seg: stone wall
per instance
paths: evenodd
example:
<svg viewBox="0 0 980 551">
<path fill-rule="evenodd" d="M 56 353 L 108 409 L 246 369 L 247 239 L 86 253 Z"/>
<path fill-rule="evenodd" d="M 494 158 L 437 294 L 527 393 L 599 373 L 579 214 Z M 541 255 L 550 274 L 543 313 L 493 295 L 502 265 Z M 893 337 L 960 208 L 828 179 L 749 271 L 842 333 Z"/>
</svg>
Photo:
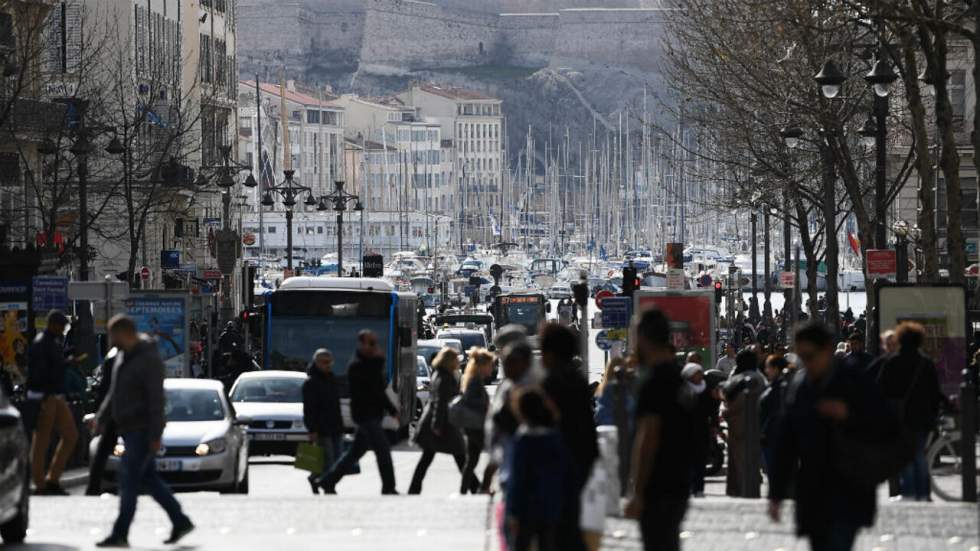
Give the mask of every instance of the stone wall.
<svg viewBox="0 0 980 551">
<path fill-rule="evenodd" d="M 539 14 L 504 14 L 499 17 L 498 36 L 496 49 L 503 64 L 527 67 L 544 67 L 549 65 L 554 52 L 556 37 L 559 30 L 559 13 L 541 13 Z"/>
<path fill-rule="evenodd" d="M 498 16 L 446 9 L 431 3 L 412 0 L 367 0 L 367 11 L 360 58 L 363 69 L 378 71 L 402 71 L 429 68 L 463 67 L 491 63 L 494 53 L 492 49 L 497 40 L 496 31 Z"/>
<path fill-rule="evenodd" d="M 560 25 L 556 38 L 552 66 L 627 66 L 644 70 L 654 70 L 658 67 L 659 54 L 662 50 L 664 9 L 602 9 L 586 8 L 560 11 Z"/>
</svg>

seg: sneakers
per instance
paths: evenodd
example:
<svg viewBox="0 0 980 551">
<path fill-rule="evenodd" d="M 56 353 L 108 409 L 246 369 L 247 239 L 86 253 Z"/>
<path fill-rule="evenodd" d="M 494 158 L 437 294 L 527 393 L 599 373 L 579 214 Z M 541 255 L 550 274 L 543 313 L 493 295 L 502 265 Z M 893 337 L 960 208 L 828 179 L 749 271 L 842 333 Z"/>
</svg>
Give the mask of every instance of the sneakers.
<svg viewBox="0 0 980 551">
<path fill-rule="evenodd" d="M 110 536 L 101 541 L 96 543 L 95 546 L 99 548 L 128 548 L 129 546 L 128 542 L 125 538 L 120 538 L 110 535 Z"/>
<path fill-rule="evenodd" d="M 170 538 L 164 541 L 164 544 L 176 544 L 185 536 L 194 530 L 195 527 L 190 520 L 188 520 L 182 525 L 173 527 Z"/>
</svg>

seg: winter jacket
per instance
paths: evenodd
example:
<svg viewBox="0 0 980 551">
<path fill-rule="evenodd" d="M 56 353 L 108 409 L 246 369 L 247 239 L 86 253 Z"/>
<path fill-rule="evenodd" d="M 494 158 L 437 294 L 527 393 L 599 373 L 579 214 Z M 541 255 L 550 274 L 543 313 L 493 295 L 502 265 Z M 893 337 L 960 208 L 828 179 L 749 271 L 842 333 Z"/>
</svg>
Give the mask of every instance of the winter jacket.
<svg viewBox="0 0 980 551">
<path fill-rule="evenodd" d="M 145 432 L 151 441 L 160 440 L 166 422 L 164 414 L 165 398 L 163 387 L 165 376 L 165 367 L 159 356 L 156 341 L 142 334 L 140 340 L 132 350 L 124 352 L 122 362 L 115 363 L 110 390 L 98 413 L 99 423 L 104 426 L 110 419 L 115 421 L 119 433 L 124 434 L 128 432 Z"/>
<path fill-rule="evenodd" d="M 380 421 L 386 412 L 392 415 L 398 415 L 398 409 L 391 401 L 386 391 L 385 361 L 383 357 L 365 358 L 358 353 L 348 368 L 348 375 L 351 415 L 355 423 Z"/>
<path fill-rule="evenodd" d="M 599 455 L 597 437 L 592 406 L 592 392 L 583 374 L 570 367 L 558 368 L 549 372 L 542 384 L 543 391 L 556 405 L 560 413 L 559 430 L 572 454 L 574 467 L 578 476 L 587 478 L 593 463 Z"/>
<path fill-rule="evenodd" d="M 938 415 L 941 394 L 936 367 L 932 360 L 915 350 L 908 351 L 904 349 L 882 361 L 878 376 L 878 385 L 885 397 L 893 407 L 898 407 L 908 397 L 903 411 L 896 411 L 907 428 L 915 432 L 929 432 L 935 425 L 935 421 Z"/>
<path fill-rule="evenodd" d="M 27 378 L 27 390 L 48 395 L 66 394 L 66 372 L 67 368 L 64 356 L 64 339 L 62 335 L 52 333 L 46 330 L 36 336 L 29 353 L 29 360 Z"/>
<path fill-rule="evenodd" d="M 337 378 L 331 373 L 325 374 L 317 368 L 315 364 L 311 364 L 308 371 L 309 376 L 302 387 L 304 422 L 308 430 L 319 435 L 334 436 L 342 434 L 344 428 L 340 405 L 340 398 Z"/>
<path fill-rule="evenodd" d="M 453 454 L 460 454 L 465 453 L 465 445 L 460 430 L 449 422 L 448 409 L 450 403 L 459 393 L 459 384 L 454 375 L 443 369 L 436 369 L 433 373 L 430 395 L 430 400 L 420 418 L 417 431 L 413 440 L 421 449 Z"/>
</svg>

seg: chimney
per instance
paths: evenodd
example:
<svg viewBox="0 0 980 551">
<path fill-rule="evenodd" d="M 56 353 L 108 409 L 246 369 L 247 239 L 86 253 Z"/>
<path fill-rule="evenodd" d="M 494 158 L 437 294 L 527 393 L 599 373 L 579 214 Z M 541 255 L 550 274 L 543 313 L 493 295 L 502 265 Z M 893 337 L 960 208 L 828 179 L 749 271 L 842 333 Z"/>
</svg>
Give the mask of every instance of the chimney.
<svg viewBox="0 0 980 551">
<path fill-rule="evenodd" d="M 291 79 L 286 81 L 286 89 L 293 92 L 296 92 L 296 81 Z"/>
</svg>

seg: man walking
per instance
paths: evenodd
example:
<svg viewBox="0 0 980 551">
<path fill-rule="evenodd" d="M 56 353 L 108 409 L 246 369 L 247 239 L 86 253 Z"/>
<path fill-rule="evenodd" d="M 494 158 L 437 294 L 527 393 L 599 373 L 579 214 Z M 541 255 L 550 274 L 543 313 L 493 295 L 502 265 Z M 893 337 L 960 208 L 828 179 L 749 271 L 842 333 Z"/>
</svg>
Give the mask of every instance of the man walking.
<svg viewBox="0 0 980 551">
<path fill-rule="evenodd" d="M 47 318 L 46 329 L 36 337 L 30 351 L 27 381 L 27 397 L 37 409 L 38 413 L 32 444 L 31 459 L 31 473 L 37 495 L 69 495 L 60 485 L 60 478 L 69 459 L 74 450 L 78 435 L 74 418 L 66 400 L 66 360 L 64 356 L 64 332 L 69 319 L 60 311 L 51 311 Z M 45 465 L 52 432 L 57 432 L 60 439 L 50 466 L 45 474 Z"/>
<path fill-rule="evenodd" d="M 139 334 L 132 318 L 117 314 L 108 325 L 110 342 L 123 353 L 122 361 L 115 364 L 110 390 L 97 415 L 98 425 L 105 425 L 112 420 L 122 436 L 125 450 L 122 456 L 119 469 L 119 514 L 110 535 L 96 545 L 100 547 L 128 547 L 128 532 L 136 510 L 137 499 L 141 489 L 145 489 L 166 512 L 172 524 L 171 536 L 163 543 L 170 544 L 176 543 L 195 528 L 184 513 L 172 492 L 155 470 L 155 455 L 159 451 L 165 423 L 163 381 L 165 377 L 165 367 L 158 354 L 156 343 L 147 336 Z"/>
<path fill-rule="evenodd" d="M 384 368 L 384 356 L 380 349 L 376 334 L 368 330 L 359 332 L 356 356 L 348 368 L 351 416 L 357 427 L 353 444 L 340 458 L 319 482 L 326 494 L 336 494 L 335 486 L 370 448 L 375 454 L 382 481 L 382 495 L 397 494 L 389 441 L 382 427 L 382 420 L 386 411 L 397 419 L 398 409 L 391 401 L 386 391 L 387 386 Z"/>
<path fill-rule="evenodd" d="M 666 316 L 656 308 L 643 312 L 634 328 L 637 354 L 642 365 L 640 389 L 638 393 L 636 430 L 631 465 L 633 486 L 625 513 L 629 517 L 638 518 L 645 551 L 678 551 L 680 547 L 680 527 L 688 506 L 691 476 L 691 464 L 694 454 L 691 437 L 694 426 L 694 412 L 697 405 L 696 397 L 682 378 L 681 371 L 674 358 L 674 349 L 670 341 L 670 324 Z"/>
<path fill-rule="evenodd" d="M 303 400 L 304 422 L 311 435 L 312 441 L 323 450 L 324 460 L 324 473 L 310 473 L 309 482 L 314 495 L 319 493 L 319 480 L 340 456 L 343 431 L 343 419 L 341 413 L 338 381 L 332 372 L 333 356 L 329 350 L 321 348 L 314 353 L 312 362 L 308 370 L 309 377 L 302 387 Z"/>
</svg>

